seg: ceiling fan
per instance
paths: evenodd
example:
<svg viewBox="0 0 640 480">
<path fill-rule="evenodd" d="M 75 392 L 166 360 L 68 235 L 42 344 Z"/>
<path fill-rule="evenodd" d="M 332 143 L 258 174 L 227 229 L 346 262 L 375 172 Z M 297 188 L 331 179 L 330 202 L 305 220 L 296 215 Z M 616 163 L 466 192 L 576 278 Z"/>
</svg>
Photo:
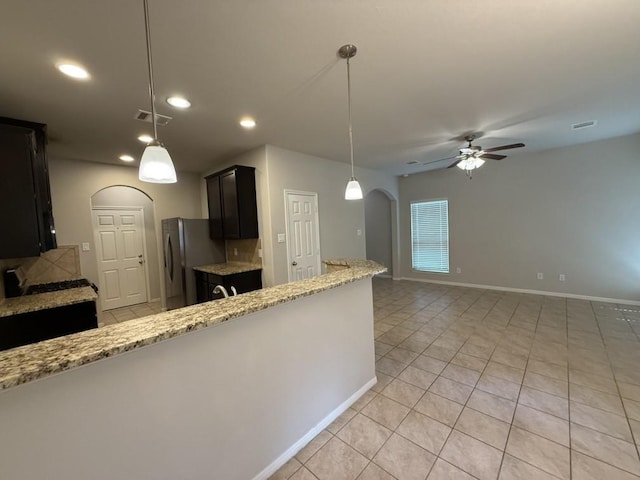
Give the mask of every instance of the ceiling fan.
<svg viewBox="0 0 640 480">
<path fill-rule="evenodd" d="M 468 142 L 468 146 L 464 147 L 459 150 L 459 155 L 425 163 L 426 164 L 452 159 L 457 160 L 446 168 L 450 168 L 457 166 L 462 169 L 471 177 L 471 171 L 485 164 L 485 159 L 500 160 L 506 158 L 506 155 L 497 155 L 492 152 L 524 147 L 524 143 L 519 143 L 484 149 L 480 146 L 475 146 L 471 143 L 476 139 L 476 135 L 470 134 L 463 138 Z"/>
</svg>

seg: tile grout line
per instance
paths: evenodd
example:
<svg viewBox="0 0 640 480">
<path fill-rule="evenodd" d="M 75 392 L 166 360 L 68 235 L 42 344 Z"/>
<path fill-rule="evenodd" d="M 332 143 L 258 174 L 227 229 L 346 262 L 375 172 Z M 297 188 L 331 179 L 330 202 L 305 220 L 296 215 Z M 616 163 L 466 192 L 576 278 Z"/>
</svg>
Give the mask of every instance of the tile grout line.
<svg viewBox="0 0 640 480">
<path fill-rule="evenodd" d="M 605 342 L 605 352 L 607 356 L 608 361 L 614 377 L 614 381 L 618 395 L 621 401 L 623 410 L 627 421 L 627 425 L 633 441 L 633 445 L 635 448 L 637 458 L 640 462 L 640 451 L 637 443 L 634 436 L 627 410 L 618 382 L 618 380 L 609 355 L 609 351 Z M 596 321 L 597 326 L 601 337 L 604 344 L 604 339 L 598 318 L 592 302 L 589 302 Z"/>
<path fill-rule="evenodd" d="M 523 384 L 521 383 L 518 391 L 518 395 L 515 401 L 515 405 L 509 428 L 509 431 L 505 443 L 503 454 L 498 472 L 498 476 L 499 476 L 503 466 L 505 457 L 507 454 L 507 449 L 511 435 L 514 425 L 515 418 L 519 402 L 520 395 L 522 390 Z M 538 314 L 536 318 L 536 326 L 533 332 L 533 337 L 535 341 L 535 331 L 537 330 L 543 305 L 543 301 L 538 310 Z M 524 375 L 526 374 L 528 364 L 530 356 L 531 348 L 530 346 L 529 351 L 529 355 L 527 355 L 527 360 L 525 364 Z M 524 376 L 523 377 L 523 381 L 524 383 Z M 524 460 L 518 459 L 522 461 Z"/>
</svg>

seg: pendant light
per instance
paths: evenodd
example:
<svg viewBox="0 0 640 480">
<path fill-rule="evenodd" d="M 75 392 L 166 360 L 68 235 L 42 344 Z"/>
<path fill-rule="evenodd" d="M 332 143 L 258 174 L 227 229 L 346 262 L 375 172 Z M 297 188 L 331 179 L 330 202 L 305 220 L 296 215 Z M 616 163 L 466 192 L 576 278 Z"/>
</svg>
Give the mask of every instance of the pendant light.
<svg viewBox="0 0 640 480">
<path fill-rule="evenodd" d="M 153 140 L 149 142 L 143 153 L 140 163 L 139 170 L 139 180 L 152 183 L 176 183 L 177 179 L 175 169 L 169 153 L 158 139 L 156 115 L 155 110 L 155 97 L 153 75 L 150 30 L 149 21 L 148 0 L 143 0 L 144 9 L 147 53 L 149 81 L 149 87 L 151 103 L 151 111 L 154 136 Z"/>
<path fill-rule="evenodd" d="M 362 190 L 359 183 L 355 177 L 354 168 L 354 154 L 352 128 L 351 109 L 351 92 L 350 69 L 350 59 L 357 53 L 357 49 L 354 45 L 348 44 L 341 47 L 338 52 L 338 55 L 342 58 L 346 59 L 347 67 L 348 100 L 348 118 L 350 150 L 351 170 L 352 175 L 346 186 L 345 195 L 345 200 L 357 200 L 363 198 Z"/>
</svg>

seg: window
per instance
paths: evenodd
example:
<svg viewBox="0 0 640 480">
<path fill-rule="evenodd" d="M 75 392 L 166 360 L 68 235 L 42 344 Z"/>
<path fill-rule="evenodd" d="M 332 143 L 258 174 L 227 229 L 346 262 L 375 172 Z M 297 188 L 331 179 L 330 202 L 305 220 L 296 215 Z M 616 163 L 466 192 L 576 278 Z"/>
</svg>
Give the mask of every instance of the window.
<svg viewBox="0 0 640 480">
<path fill-rule="evenodd" d="M 411 230 L 412 252 L 412 268 L 419 271 L 443 273 L 449 273 L 449 244 L 448 221 L 448 200 L 437 200 L 411 203 Z"/>
</svg>

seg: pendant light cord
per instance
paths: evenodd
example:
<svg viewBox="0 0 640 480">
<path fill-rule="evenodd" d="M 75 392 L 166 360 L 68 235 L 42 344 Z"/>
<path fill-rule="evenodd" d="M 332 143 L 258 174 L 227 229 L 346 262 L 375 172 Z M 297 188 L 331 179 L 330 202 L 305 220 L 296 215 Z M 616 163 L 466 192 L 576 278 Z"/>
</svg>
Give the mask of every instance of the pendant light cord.
<svg viewBox="0 0 640 480">
<path fill-rule="evenodd" d="M 350 157 L 352 173 L 352 179 L 355 178 L 354 169 L 354 154 L 353 141 L 352 126 L 351 103 L 351 90 L 350 67 L 350 57 L 347 57 L 347 69 L 348 91 L 348 116 L 349 130 L 350 152 Z"/>
<path fill-rule="evenodd" d="M 147 49 L 149 84 L 149 88 L 151 100 L 151 108 L 152 120 L 154 135 L 154 140 L 158 141 L 155 107 L 155 98 L 152 63 L 151 41 L 149 19 L 148 0 L 143 0 L 145 20 L 146 41 Z"/>
</svg>

